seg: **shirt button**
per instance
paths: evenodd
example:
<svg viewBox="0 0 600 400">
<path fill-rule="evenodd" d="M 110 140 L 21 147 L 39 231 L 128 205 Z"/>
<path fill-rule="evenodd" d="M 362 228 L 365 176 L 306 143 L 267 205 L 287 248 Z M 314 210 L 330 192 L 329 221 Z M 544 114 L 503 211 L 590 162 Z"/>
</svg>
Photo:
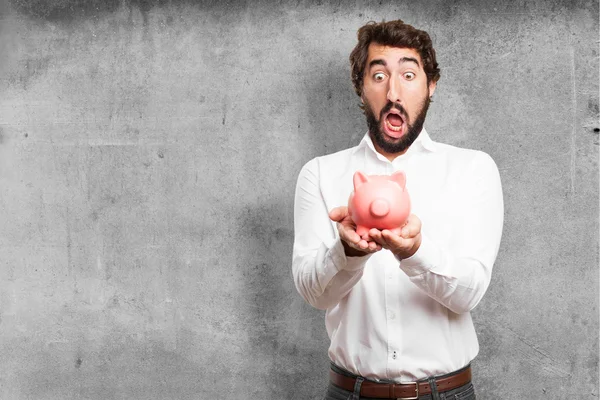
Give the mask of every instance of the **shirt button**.
<svg viewBox="0 0 600 400">
<path fill-rule="evenodd" d="M 392 321 L 395 317 L 395 313 L 392 311 L 390 311 L 389 313 L 389 317 Z"/>
</svg>

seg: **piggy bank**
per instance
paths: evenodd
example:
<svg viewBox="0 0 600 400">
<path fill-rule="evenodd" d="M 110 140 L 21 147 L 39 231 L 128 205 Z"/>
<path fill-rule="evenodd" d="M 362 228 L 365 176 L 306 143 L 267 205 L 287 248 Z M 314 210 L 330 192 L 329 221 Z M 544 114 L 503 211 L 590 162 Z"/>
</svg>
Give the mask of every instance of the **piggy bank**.
<svg viewBox="0 0 600 400">
<path fill-rule="evenodd" d="M 372 227 L 380 230 L 387 229 L 399 234 L 410 213 L 410 199 L 406 187 L 406 174 L 401 171 L 396 172 L 390 176 L 368 176 L 358 170 L 353 176 L 354 190 L 350 195 L 348 203 L 349 214 L 357 226 L 356 232 L 361 236 L 367 233 Z"/>
</svg>

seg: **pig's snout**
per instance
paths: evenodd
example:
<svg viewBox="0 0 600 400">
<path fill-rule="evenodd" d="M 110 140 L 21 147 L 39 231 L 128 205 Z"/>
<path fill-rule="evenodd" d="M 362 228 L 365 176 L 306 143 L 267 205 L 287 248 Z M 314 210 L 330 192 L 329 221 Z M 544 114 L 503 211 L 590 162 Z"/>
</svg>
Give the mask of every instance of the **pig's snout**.
<svg viewBox="0 0 600 400">
<path fill-rule="evenodd" d="M 371 214 L 376 217 L 380 218 L 386 216 L 390 211 L 390 207 L 389 203 L 385 200 L 381 199 L 376 199 L 371 203 L 370 210 Z"/>
</svg>

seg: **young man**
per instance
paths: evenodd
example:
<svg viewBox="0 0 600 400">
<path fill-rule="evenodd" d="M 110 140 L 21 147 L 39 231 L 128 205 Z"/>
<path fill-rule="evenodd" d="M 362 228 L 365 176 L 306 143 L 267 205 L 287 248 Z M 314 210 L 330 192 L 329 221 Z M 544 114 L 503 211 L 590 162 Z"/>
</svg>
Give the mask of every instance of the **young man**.
<svg viewBox="0 0 600 400">
<path fill-rule="evenodd" d="M 498 170 L 492 159 L 483 152 L 458 148 L 433 141 L 422 126 L 440 74 L 429 34 L 399 21 L 366 24 L 358 32 L 358 43 L 350 55 L 353 82 L 367 120 L 368 132 L 356 147 L 311 160 L 302 168 L 297 182 L 295 202 L 295 238 L 293 254 L 293 275 L 298 292 L 314 307 L 326 310 L 326 327 L 330 339 L 329 356 L 331 360 L 330 383 L 325 399 L 399 398 L 406 399 L 475 399 L 469 367 L 479 348 L 470 313 L 486 292 L 499 246 L 503 222 L 503 200 Z M 400 235 L 375 229 L 360 237 L 346 207 L 349 195 L 353 189 L 353 175 L 358 169 L 369 175 L 389 175 L 398 170 L 405 171 L 413 211 Z"/>
</svg>

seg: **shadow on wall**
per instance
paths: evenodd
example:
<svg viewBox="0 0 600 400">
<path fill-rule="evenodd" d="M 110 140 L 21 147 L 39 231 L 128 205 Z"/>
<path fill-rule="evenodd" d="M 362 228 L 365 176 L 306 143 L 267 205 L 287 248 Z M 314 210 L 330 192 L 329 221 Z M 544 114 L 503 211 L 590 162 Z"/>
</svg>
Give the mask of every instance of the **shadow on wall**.
<svg viewBox="0 0 600 400">
<path fill-rule="evenodd" d="M 319 62 L 314 65 L 314 74 L 307 75 L 304 87 L 307 87 L 308 121 L 298 132 L 306 138 L 306 145 L 309 150 L 310 158 L 331 153 L 355 146 L 358 144 L 367 130 L 365 119 L 359 107 L 360 101 L 354 90 L 350 76 L 350 68 L 347 54 L 330 60 L 327 64 Z"/>
<path fill-rule="evenodd" d="M 238 267 L 241 271 L 242 287 L 236 308 L 249 336 L 250 347 L 248 356 L 245 360 L 245 370 L 252 371 L 259 383 L 273 399 L 283 398 L 287 399 L 306 398 L 307 392 L 313 390 L 315 395 L 321 394 L 324 386 L 307 385 L 307 379 L 320 370 L 323 377 L 327 363 L 327 337 L 324 329 L 323 314 L 307 305 L 296 291 L 291 273 L 293 237 L 293 227 L 287 221 L 291 221 L 289 203 L 282 195 L 275 195 L 263 204 L 244 207 L 239 218 L 240 229 L 238 233 L 241 246 L 246 254 L 240 254 Z"/>
</svg>

